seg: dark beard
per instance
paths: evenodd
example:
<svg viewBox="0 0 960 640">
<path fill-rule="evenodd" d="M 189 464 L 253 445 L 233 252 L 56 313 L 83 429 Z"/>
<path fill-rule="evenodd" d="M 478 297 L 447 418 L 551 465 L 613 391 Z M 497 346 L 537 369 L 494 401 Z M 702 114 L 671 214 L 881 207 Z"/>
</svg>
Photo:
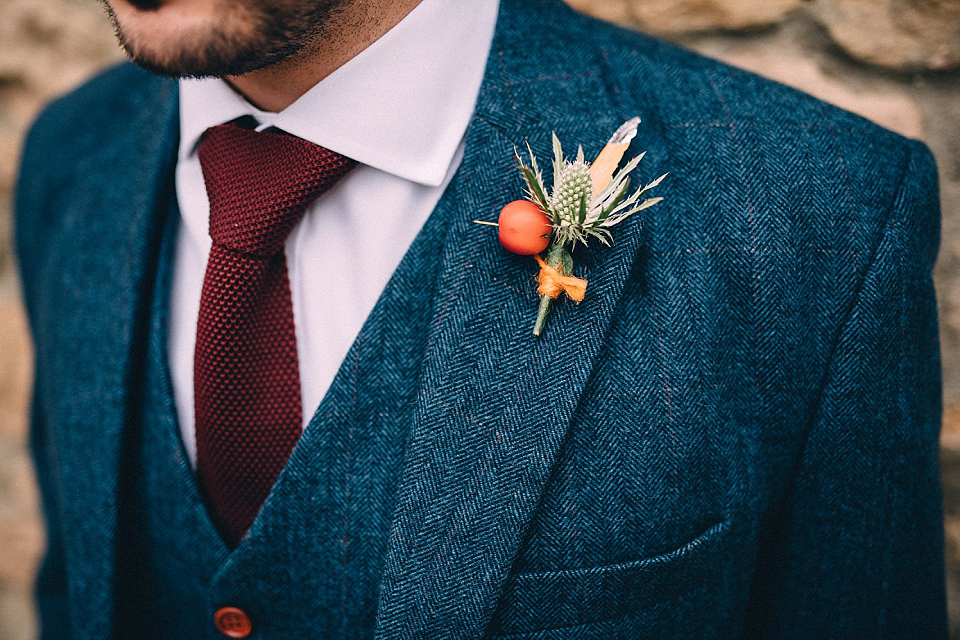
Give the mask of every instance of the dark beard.
<svg viewBox="0 0 960 640">
<path fill-rule="evenodd" d="M 309 6 L 279 7 L 264 6 L 263 0 L 241 0 L 256 25 L 251 36 L 243 40 L 225 30 L 213 30 L 202 40 L 181 43 L 180 47 L 161 56 L 141 51 L 135 42 L 128 41 L 110 6 L 104 3 L 120 44 L 133 62 L 142 68 L 157 75 L 175 78 L 192 77 L 219 77 L 240 75 L 282 62 L 300 51 L 314 38 L 323 37 L 324 28 L 346 0 L 316 0 L 301 3 Z M 141 10 L 151 11 L 160 7 L 160 0 L 126 0 Z"/>
</svg>

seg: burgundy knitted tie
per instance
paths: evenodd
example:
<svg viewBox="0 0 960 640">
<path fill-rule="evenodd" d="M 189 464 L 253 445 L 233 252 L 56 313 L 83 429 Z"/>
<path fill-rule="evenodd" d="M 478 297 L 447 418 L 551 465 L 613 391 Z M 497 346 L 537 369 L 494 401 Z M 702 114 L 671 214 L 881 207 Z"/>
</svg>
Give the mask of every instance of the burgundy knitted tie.
<svg viewBox="0 0 960 640">
<path fill-rule="evenodd" d="M 195 356 L 195 404 L 198 478 L 213 519 L 226 542 L 234 548 L 256 516 L 297 441 L 301 432 L 302 412 L 298 362 L 290 290 L 284 252 L 284 242 L 310 204 L 353 167 L 356 162 L 307 141 L 282 133 L 250 131 L 232 123 L 208 128 L 198 150 L 210 204 L 210 234 L 213 241 L 202 290 Z"/>
</svg>

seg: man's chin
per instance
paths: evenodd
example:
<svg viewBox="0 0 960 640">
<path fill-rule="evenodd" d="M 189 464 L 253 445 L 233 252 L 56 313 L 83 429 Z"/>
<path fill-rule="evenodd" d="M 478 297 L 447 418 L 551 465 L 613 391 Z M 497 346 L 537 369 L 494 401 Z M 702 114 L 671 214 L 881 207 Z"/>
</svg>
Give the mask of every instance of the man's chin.
<svg viewBox="0 0 960 640">
<path fill-rule="evenodd" d="M 256 41 L 244 43 L 248 46 L 237 46 L 237 42 L 213 36 L 207 40 L 168 42 L 158 47 L 156 42 L 145 43 L 132 38 L 128 40 L 121 34 L 121 44 L 131 61 L 145 70 L 160 76 L 175 78 L 193 78 L 238 76 L 265 68 L 282 61 L 295 54 L 298 50 L 295 43 L 291 43 L 285 48 L 269 50 L 265 43 Z"/>
<path fill-rule="evenodd" d="M 222 23 L 215 20 L 195 17 L 185 21 L 167 0 L 110 0 L 107 6 L 120 44 L 132 62 L 152 73 L 167 77 L 219 77 L 244 73 L 264 65 L 264 46 L 255 29 L 241 22 L 227 20 Z"/>
<path fill-rule="evenodd" d="M 276 64 L 299 52 L 315 34 L 321 18 L 308 14 L 285 14 L 275 9 L 285 4 L 269 0 L 104 0 L 121 45 L 135 64 L 155 74 L 168 77 L 215 77 L 238 76 Z"/>
<path fill-rule="evenodd" d="M 206 50 L 181 49 L 177 54 L 171 55 L 171 49 L 159 51 L 141 51 L 124 42 L 123 45 L 131 61 L 147 71 L 164 77 L 181 78 L 223 77 L 243 74 L 267 66 L 262 53 L 258 50 L 221 52 Z"/>
</svg>

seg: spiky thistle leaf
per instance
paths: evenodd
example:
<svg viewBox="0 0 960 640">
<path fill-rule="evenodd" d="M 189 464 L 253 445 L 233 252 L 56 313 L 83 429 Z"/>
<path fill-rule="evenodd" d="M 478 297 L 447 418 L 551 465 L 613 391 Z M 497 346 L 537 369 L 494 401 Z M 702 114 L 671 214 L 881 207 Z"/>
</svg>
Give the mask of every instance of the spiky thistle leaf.
<svg viewBox="0 0 960 640">
<path fill-rule="evenodd" d="M 549 212 L 548 200 L 543 182 L 542 175 L 536 161 L 536 159 L 528 143 L 527 147 L 531 162 L 530 166 L 525 165 L 518 152 L 515 153 L 518 165 L 527 187 L 528 198 L 546 212 Z"/>
<path fill-rule="evenodd" d="M 594 193 L 594 180 L 582 146 L 578 146 L 576 157 L 572 162 L 564 158 L 562 146 L 557 134 L 552 133 L 553 164 L 553 182 L 551 190 L 547 191 L 531 147 L 527 145 L 530 162 L 528 167 L 518 156 L 518 163 L 527 187 L 527 198 L 545 210 L 551 219 L 556 234 L 554 242 L 565 244 L 587 243 L 590 238 L 595 238 L 608 245 L 613 239 L 608 229 L 633 215 L 660 202 L 662 198 L 641 198 L 665 178 L 666 173 L 628 196 L 630 185 L 629 174 L 637 168 L 645 154 L 641 154 L 630 160 L 622 167 L 599 189 L 599 193 Z M 608 144 L 620 144 L 620 150 L 606 154 L 608 161 L 617 162 L 634 134 L 639 119 L 632 119 L 620 128 Z M 607 170 L 612 172 L 612 163 Z"/>
</svg>

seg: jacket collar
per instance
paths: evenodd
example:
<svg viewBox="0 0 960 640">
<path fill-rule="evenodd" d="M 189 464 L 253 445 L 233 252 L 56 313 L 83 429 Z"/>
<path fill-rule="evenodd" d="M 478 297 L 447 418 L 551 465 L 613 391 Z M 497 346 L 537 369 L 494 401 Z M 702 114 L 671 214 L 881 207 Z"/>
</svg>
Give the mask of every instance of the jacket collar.
<svg viewBox="0 0 960 640">
<path fill-rule="evenodd" d="M 423 368 L 421 386 L 381 584 L 377 637 L 480 637 L 486 628 L 572 421 L 620 295 L 641 246 L 640 216 L 617 226 L 613 248 L 594 247 L 576 252 L 577 274 L 589 280 L 586 298 L 577 306 L 558 300 L 541 339 L 531 333 L 538 302 L 534 284 L 535 261 L 503 252 L 490 228 L 474 224 L 473 219 L 493 220 L 504 203 L 522 197 L 522 184 L 513 153 L 529 140 L 542 165 L 549 167 L 551 131 L 555 131 L 571 154 L 580 142 L 589 158 L 599 152 L 609 135 L 630 116 L 647 114 L 623 112 L 606 82 L 601 50 L 580 45 L 582 23 L 560 4 L 504 0 L 476 112 L 467 134 L 464 160 L 441 205 L 455 207 L 436 299 L 436 314 Z M 642 128 L 631 152 L 657 147 L 652 156 L 662 156 L 662 143 Z"/>
</svg>

